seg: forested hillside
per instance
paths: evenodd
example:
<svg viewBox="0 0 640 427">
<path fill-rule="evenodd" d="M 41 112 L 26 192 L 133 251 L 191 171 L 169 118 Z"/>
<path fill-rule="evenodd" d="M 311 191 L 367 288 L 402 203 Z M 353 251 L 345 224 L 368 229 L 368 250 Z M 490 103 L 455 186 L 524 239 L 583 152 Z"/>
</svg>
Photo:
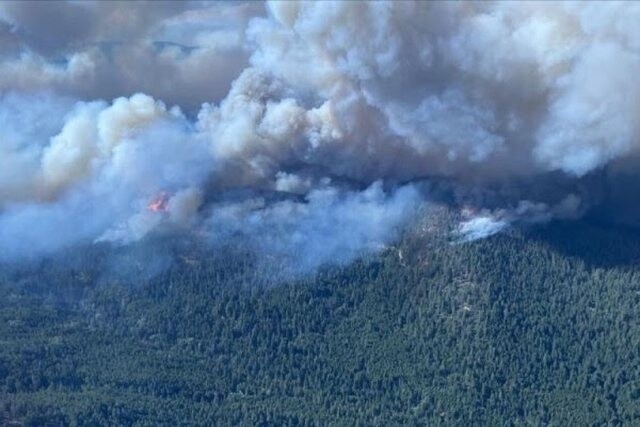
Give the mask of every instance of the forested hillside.
<svg viewBox="0 0 640 427">
<path fill-rule="evenodd" d="M 187 245 L 172 266 L 156 275 L 103 279 L 98 272 L 99 249 L 68 256 L 76 257 L 65 266 L 50 259 L 28 269 L 3 268 L 0 289 L 0 424 L 53 425 L 330 425 L 639 425 L 640 417 L 640 236 L 633 232 L 579 223 L 559 223 L 531 230 L 512 232 L 469 243 L 452 243 L 438 234 L 413 233 L 375 257 L 341 268 L 323 270 L 314 277 L 273 284 L 263 262 L 258 268 L 249 255 L 234 252 L 212 253 Z"/>
</svg>

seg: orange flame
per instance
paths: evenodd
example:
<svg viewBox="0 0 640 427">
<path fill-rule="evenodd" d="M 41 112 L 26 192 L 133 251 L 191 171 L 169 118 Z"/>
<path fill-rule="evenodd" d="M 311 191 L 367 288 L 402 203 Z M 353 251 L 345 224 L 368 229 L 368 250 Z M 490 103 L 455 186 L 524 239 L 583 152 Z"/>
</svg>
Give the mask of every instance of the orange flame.
<svg viewBox="0 0 640 427">
<path fill-rule="evenodd" d="M 166 192 L 162 192 L 152 199 L 147 206 L 147 209 L 152 212 L 167 212 L 168 195 Z"/>
</svg>

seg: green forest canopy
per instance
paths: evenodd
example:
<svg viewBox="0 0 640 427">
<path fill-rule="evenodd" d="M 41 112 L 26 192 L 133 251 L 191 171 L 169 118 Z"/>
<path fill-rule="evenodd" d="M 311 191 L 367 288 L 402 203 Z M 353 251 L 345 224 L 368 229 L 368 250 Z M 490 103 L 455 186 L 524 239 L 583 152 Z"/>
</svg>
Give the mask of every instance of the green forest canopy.
<svg viewBox="0 0 640 427">
<path fill-rule="evenodd" d="M 479 425 L 640 425 L 640 236 L 632 232 L 579 223 L 558 223 L 525 232 L 515 232 L 465 244 L 452 244 L 435 236 L 409 236 L 377 257 L 320 272 L 317 276 L 278 284 L 268 284 L 269 271 L 257 271 L 249 256 L 186 252 L 169 270 L 130 284 L 99 280 L 94 253 L 77 254 L 72 269 L 51 260 L 26 271 L 3 269 L 0 296 L 0 424 L 53 425 L 239 425 Z"/>
</svg>

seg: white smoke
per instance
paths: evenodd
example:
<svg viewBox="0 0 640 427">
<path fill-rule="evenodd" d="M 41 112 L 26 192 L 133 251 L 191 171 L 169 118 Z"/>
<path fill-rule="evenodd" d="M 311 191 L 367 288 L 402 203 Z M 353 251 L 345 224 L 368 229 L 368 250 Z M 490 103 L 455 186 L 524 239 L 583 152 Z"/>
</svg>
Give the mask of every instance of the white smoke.
<svg viewBox="0 0 640 427">
<path fill-rule="evenodd" d="M 601 196 L 582 182 L 603 168 L 634 170 L 640 155 L 640 85 L 634 77 L 640 66 L 640 6 L 633 3 L 461 2 L 294 2 L 253 3 L 141 4 L 128 13 L 123 3 L 65 3 L 43 9 L 11 1 L 0 6 L 0 126 L 0 251 L 6 258 L 51 251 L 83 242 L 102 241 L 129 243 L 165 227 L 199 231 L 211 236 L 268 236 L 256 250 L 300 258 L 300 264 L 312 269 L 326 262 L 342 262 L 388 242 L 417 206 L 417 192 L 401 186 L 401 182 L 447 177 L 462 188 L 498 186 L 505 205 L 486 209 L 462 222 L 459 232 L 468 239 L 487 236 L 514 224 L 580 216 Z M 242 201 L 221 202 L 220 195 L 230 191 L 246 191 Z M 536 189 L 541 180 L 563 182 L 545 195 Z M 262 197 L 264 192 L 286 193 L 284 202 Z M 59 21 L 44 23 L 46 13 L 59 14 Z M 483 200 L 473 200 L 482 210 Z"/>
<path fill-rule="evenodd" d="M 202 102 L 222 99 L 227 93 L 229 84 L 247 64 L 248 53 L 244 47 L 244 28 L 252 17 L 264 14 L 264 6 L 257 2 L 244 3 L 232 2 L 162 2 L 140 1 L 133 3 L 118 0 L 73 2 L 57 1 L 38 3 L 8 0 L 0 3 L 0 53 L 5 60 L 0 61 L 0 90 L 18 90 L 23 91 L 50 90 L 87 100 L 125 96 L 138 92 L 143 92 L 173 104 L 178 103 L 187 109 L 197 109 Z"/>
<path fill-rule="evenodd" d="M 256 46 L 250 62 L 257 69 L 275 76 L 301 95 L 315 94 L 315 105 L 328 102 L 337 118 L 338 133 L 350 142 L 350 151 L 360 150 L 360 163 L 372 159 L 378 172 L 386 153 L 394 155 L 394 164 L 384 165 L 396 174 L 413 176 L 438 173 L 458 175 L 474 171 L 480 174 L 518 174 L 560 170 L 579 176 L 618 158 L 636 152 L 640 146 L 638 124 L 640 88 L 632 77 L 640 64 L 639 30 L 630 23 L 630 16 L 640 17 L 640 7 L 626 3 L 590 3 L 586 10 L 574 4 L 489 2 L 475 3 L 394 3 L 322 2 L 291 4 L 276 2 L 270 4 L 272 19 L 255 19 L 248 31 Z M 352 168 L 354 175 L 363 166 Z M 364 156 L 373 151 L 377 156 Z"/>
<path fill-rule="evenodd" d="M 581 216 L 583 207 L 580 198 L 574 194 L 569 194 L 557 204 L 551 207 L 544 203 L 536 203 L 526 200 L 522 200 L 513 208 L 502 208 L 494 210 L 483 209 L 480 213 L 472 210 L 462 209 L 463 220 L 458 224 L 457 235 L 464 241 L 471 241 L 485 238 L 501 232 L 515 225 L 522 224 L 527 225 L 545 223 L 553 219 L 574 219 Z"/>
<path fill-rule="evenodd" d="M 22 179 L 3 182 L 0 204 L 0 252 L 4 257 L 13 258 L 60 249 L 81 242 L 89 242 L 95 239 L 127 242 L 139 239 L 164 222 L 164 212 L 153 212 L 148 209 L 148 202 L 163 191 L 173 195 L 168 204 L 167 218 L 174 223 L 186 223 L 197 209 L 199 188 L 203 186 L 213 166 L 213 161 L 205 142 L 198 139 L 190 124 L 177 109 L 167 110 L 164 105 L 145 95 L 138 94 L 128 98 L 119 98 L 110 105 L 102 102 L 86 103 L 81 102 L 69 108 L 65 123 L 59 120 L 60 131 L 55 135 L 53 128 L 37 126 L 25 134 L 32 139 L 27 143 L 13 143 L 6 147 L 9 158 L 30 160 L 14 170 Z M 7 114 L 6 120 L 11 123 L 22 113 L 10 107 L 16 103 L 20 106 L 35 98 L 29 97 L 17 103 L 18 95 L 12 95 L 2 101 L 2 105 L 14 114 Z M 50 103 L 46 106 L 54 113 L 58 104 Z M 23 123 L 26 127 L 35 125 Z"/>
<path fill-rule="evenodd" d="M 421 201 L 420 193 L 412 186 L 404 186 L 389 194 L 385 194 L 379 181 L 360 192 L 343 192 L 331 187 L 314 189 L 307 194 L 304 202 L 284 201 L 269 204 L 262 198 L 254 198 L 238 202 L 214 205 L 207 226 L 210 239 L 217 247 L 237 238 L 246 241 L 249 247 L 266 256 L 268 261 L 276 260 L 281 266 L 283 275 L 295 275 L 314 270 L 327 263 L 344 264 L 365 253 L 375 252 L 384 248 L 387 243 L 398 237 L 407 221 L 415 216 Z"/>
<path fill-rule="evenodd" d="M 494 218 L 490 215 L 481 215 L 465 221 L 461 222 L 458 229 L 458 233 L 462 236 L 463 241 L 471 241 L 486 238 L 502 231 L 508 227 L 509 223 L 503 219 Z"/>
</svg>

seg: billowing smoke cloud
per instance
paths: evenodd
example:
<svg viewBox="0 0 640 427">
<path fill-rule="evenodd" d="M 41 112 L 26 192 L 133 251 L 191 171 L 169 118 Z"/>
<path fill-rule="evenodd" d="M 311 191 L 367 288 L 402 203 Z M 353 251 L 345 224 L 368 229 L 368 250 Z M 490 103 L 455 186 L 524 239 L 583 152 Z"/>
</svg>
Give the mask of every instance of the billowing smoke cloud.
<svg viewBox="0 0 640 427">
<path fill-rule="evenodd" d="M 7 1 L 0 4 L 0 53 L 3 57 L 0 67 L 0 90 L 26 91 L 49 90 L 87 100 L 102 98 L 110 99 L 142 92 L 172 104 L 180 104 L 184 109 L 197 110 L 204 101 L 218 101 L 226 95 L 230 83 L 247 64 L 249 54 L 244 46 L 244 29 L 251 17 L 264 15 L 264 6 L 260 3 L 212 2 L 138 1 L 133 3 L 125 1 L 62 1 L 40 2 Z"/>
<path fill-rule="evenodd" d="M 374 252 L 384 248 L 387 243 L 398 237 L 407 221 L 416 214 L 421 198 L 417 189 L 410 185 L 399 188 L 390 194 L 385 194 L 379 181 L 360 192 L 342 192 L 329 186 L 312 190 L 307 194 L 304 201 L 285 200 L 269 203 L 263 198 L 257 197 L 237 202 L 230 202 L 213 205 L 207 228 L 210 238 L 217 248 L 239 238 L 255 251 L 268 255 L 267 261 L 276 263 L 282 267 L 281 275 L 297 275 L 320 267 L 326 264 L 344 264 L 367 252 Z"/>
<path fill-rule="evenodd" d="M 471 241 L 485 238 L 498 233 L 514 225 L 528 225 L 545 223 L 553 219 L 574 219 L 582 214 L 580 198 L 574 194 L 569 194 L 557 204 L 550 207 L 544 203 L 535 203 L 525 200 L 520 201 L 515 208 L 500 208 L 495 210 L 483 209 L 479 212 L 472 209 L 461 209 L 462 220 L 458 227 L 457 233 L 463 241 Z"/>
<path fill-rule="evenodd" d="M 47 98 L 22 97 L 12 94 L 2 100 L 4 125 L 13 132 L 15 126 L 24 126 L 29 132 L 14 131 L 19 136 L 5 146 L 5 160 L 20 179 L 8 179 L 0 182 L 0 209 L 0 255 L 10 258 L 22 257 L 63 248 L 78 243 L 102 240 L 126 242 L 139 239 L 158 225 L 165 216 L 172 223 L 186 223 L 199 202 L 199 190 L 212 170 L 213 162 L 205 143 L 195 135 L 191 125 L 177 109 L 168 109 L 160 102 L 141 94 L 115 100 L 110 105 L 103 102 L 77 103 L 65 112 L 60 111 L 62 101 L 51 101 Z M 150 207 L 163 191 L 167 194 L 166 206 L 156 209 Z M 51 114 L 51 127 L 45 118 L 43 125 L 29 121 L 45 113 Z M 22 107 L 41 102 L 35 109 L 24 118 Z"/>
<path fill-rule="evenodd" d="M 287 265 L 309 271 L 327 263 L 344 263 L 391 242 L 422 201 L 441 197 L 440 181 L 449 182 L 445 200 L 469 211 L 458 228 L 462 239 L 483 238 L 515 224 L 542 222 L 627 206 L 620 183 L 635 175 L 640 154 L 640 85 L 634 77 L 640 69 L 640 7 L 632 3 L 464 2 L 385 2 L 139 3 L 133 8 L 118 2 L 48 3 L 45 8 L 11 1 L 0 6 L 0 126 L 0 257 L 17 258 L 89 242 L 131 243 L 161 229 L 178 229 L 204 237 L 216 247 L 237 238 L 253 250 L 292 262 Z M 43 24 L 44 17 L 56 15 L 55 24 Z"/>
<path fill-rule="evenodd" d="M 338 118 L 333 125 L 339 140 L 350 140 L 351 152 L 376 152 L 376 156 L 360 156 L 360 161 L 371 159 L 374 174 L 386 173 L 411 178 L 422 175 L 443 174 L 458 176 L 469 174 L 494 175 L 530 174 L 558 170 L 577 177 L 638 150 L 639 87 L 630 78 L 638 67 L 638 31 L 631 23 L 630 16 L 638 17 L 640 8 L 624 4 L 591 3 L 585 8 L 572 4 L 522 3 L 414 3 L 319 3 L 270 3 L 271 19 L 255 19 L 248 30 L 256 48 L 250 62 L 256 68 L 286 82 L 287 89 L 295 88 L 303 100 L 305 92 L 314 96 L 311 106 L 323 105 Z M 348 170 L 367 176 L 363 166 Z M 615 63 L 615 71 L 605 72 Z"/>
</svg>

